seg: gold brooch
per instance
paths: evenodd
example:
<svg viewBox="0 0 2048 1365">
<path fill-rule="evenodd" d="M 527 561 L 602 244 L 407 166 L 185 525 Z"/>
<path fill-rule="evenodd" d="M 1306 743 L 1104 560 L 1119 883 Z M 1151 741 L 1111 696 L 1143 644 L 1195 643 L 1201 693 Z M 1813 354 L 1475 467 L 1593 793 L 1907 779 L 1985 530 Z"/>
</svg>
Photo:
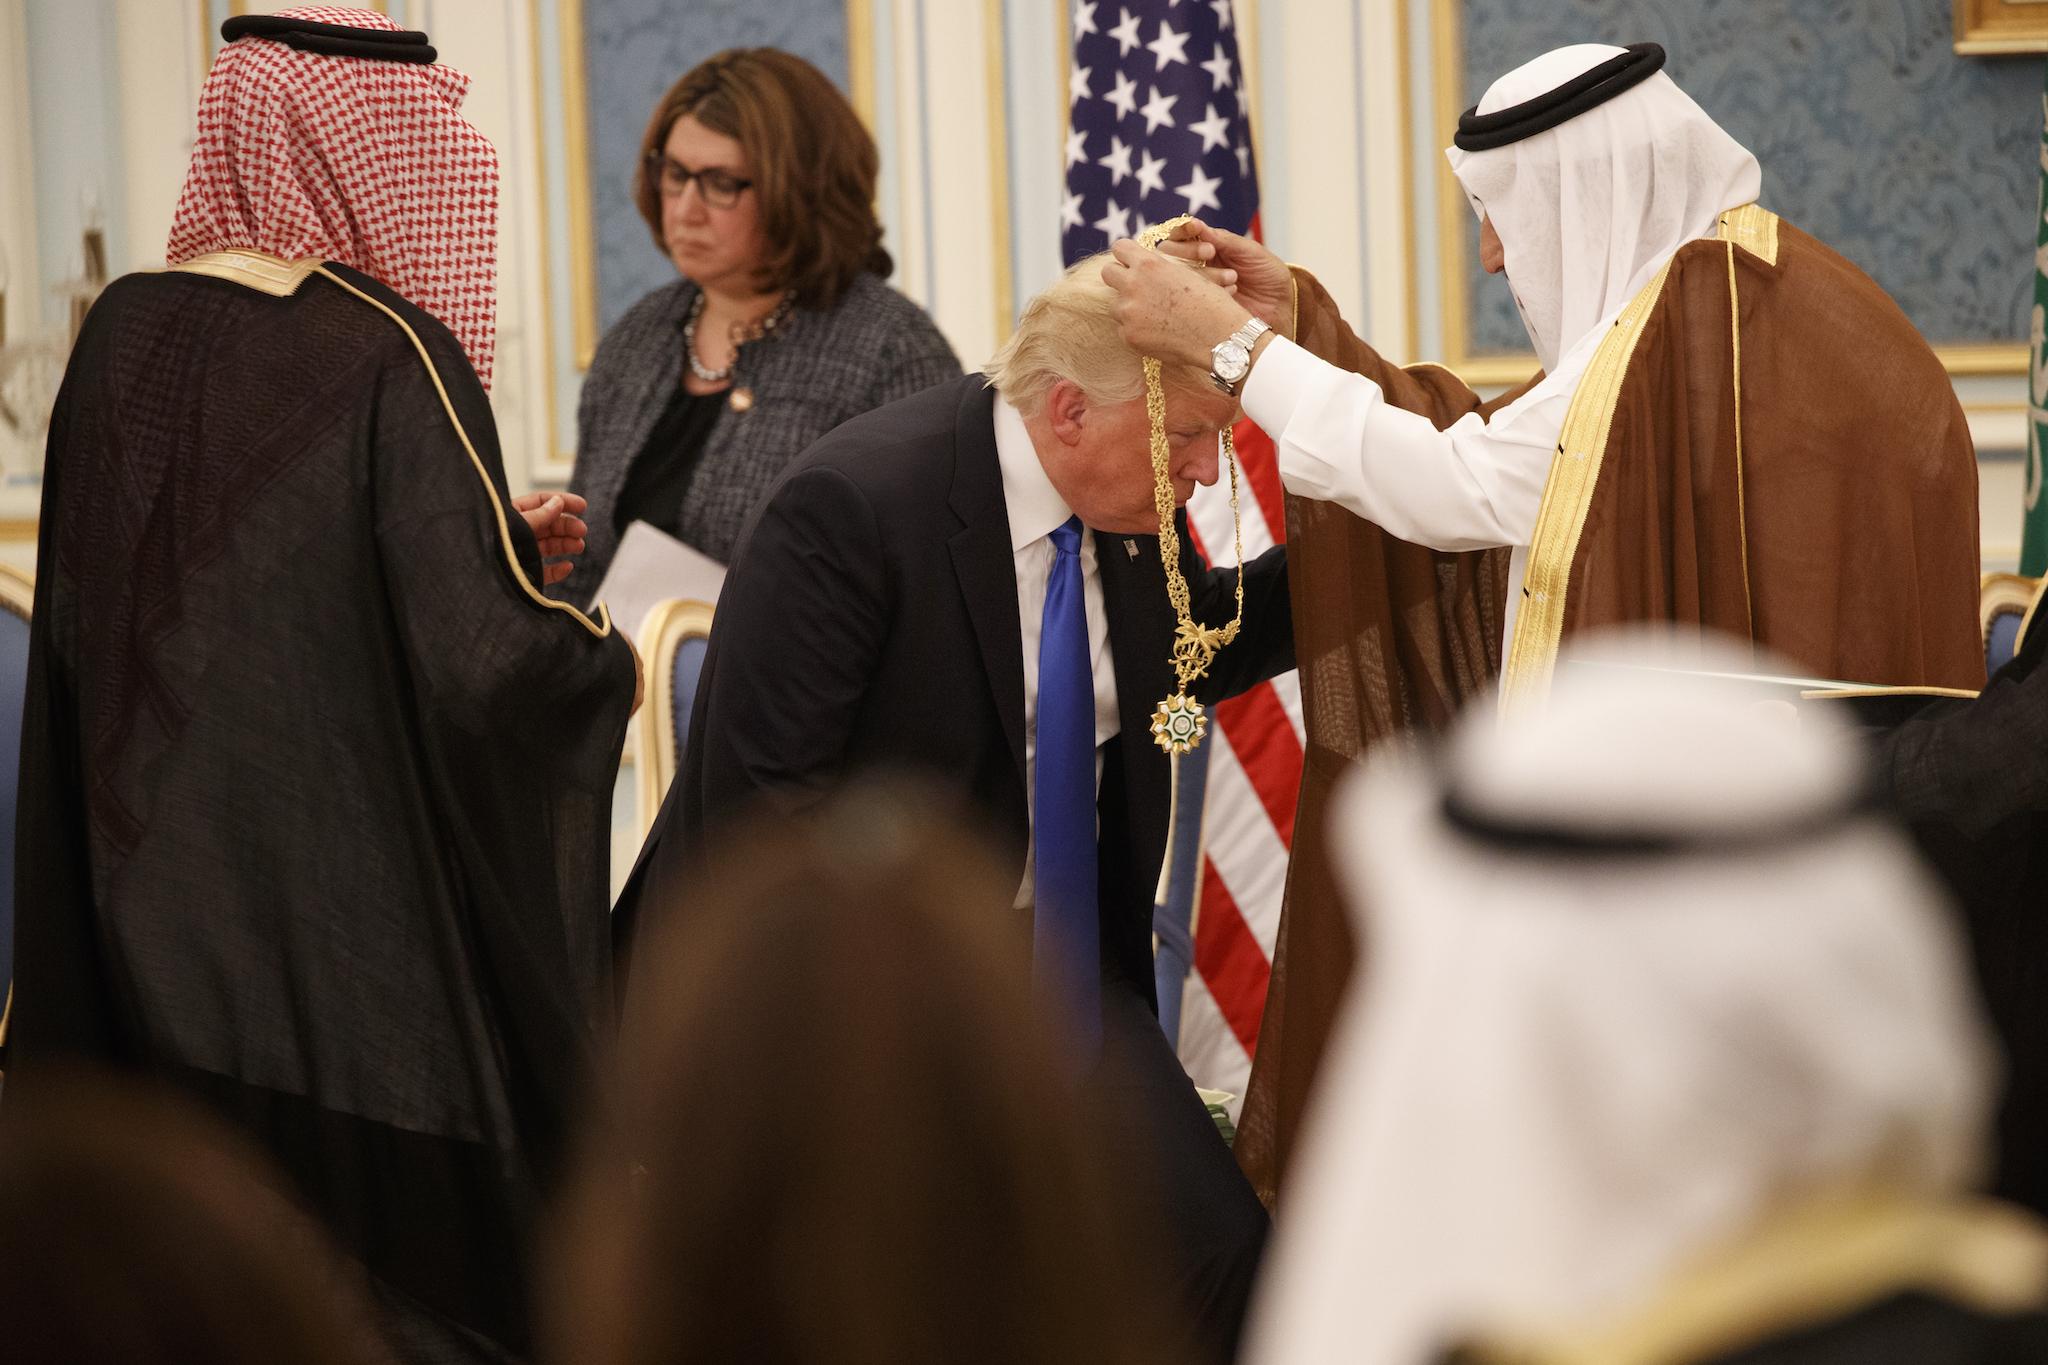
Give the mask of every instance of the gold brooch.
<svg viewBox="0 0 2048 1365">
<path fill-rule="evenodd" d="M 1203 705 L 1182 692 L 1177 692 L 1158 705 L 1153 714 L 1151 730 L 1157 744 L 1169 754 L 1176 755 L 1189 753 L 1196 749 L 1205 737 L 1207 721 Z"/>
</svg>

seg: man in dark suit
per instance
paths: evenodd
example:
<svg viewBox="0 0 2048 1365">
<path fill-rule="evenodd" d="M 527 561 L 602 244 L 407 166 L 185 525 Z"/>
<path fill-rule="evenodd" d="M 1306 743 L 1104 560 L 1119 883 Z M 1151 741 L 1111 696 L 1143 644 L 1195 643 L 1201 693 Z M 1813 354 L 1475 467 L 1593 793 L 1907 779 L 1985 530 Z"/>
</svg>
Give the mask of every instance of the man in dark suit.
<svg viewBox="0 0 2048 1365">
<path fill-rule="evenodd" d="M 691 860 L 723 823 L 750 807 L 802 813 L 846 780 L 874 770 L 908 773 L 959 794 L 964 812 L 978 815 L 1021 877 L 1016 907 L 1033 924 L 1036 972 L 1069 988 L 1044 994 L 1096 1081 L 1107 1145 L 1157 1188 L 1167 1236 L 1157 1251 L 1205 1349 L 1224 1360 L 1234 1351 L 1267 1221 L 1156 1023 L 1149 926 L 1170 811 L 1170 765 L 1150 733 L 1153 708 L 1177 688 L 1169 662 L 1176 627 L 1157 532 L 1146 401 L 1138 358 L 1120 343 L 1099 258 L 1078 265 L 1034 303 L 988 371 L 907 398 L 840 426 L 796 462 L 736 554 L 717 612 L 682 766 L 618 911 L 630 924 L 679 905 Z M 1243 633 L 1220 652 L 1196 695 L 1212 702 L 1294 666 L 1285 554 L 1277 547 L 1245 567 Z M 1198 369 L 1168 369 L 1166 419 L 1176 502 L 1218 477 L 1218 433 L 1236 414 L 1236 397 Z M 1210 571 L 1185 547 L 1181 561 L 1196 618 L 1220 626 L 1235 612 L 1235 571 Z M 1087 810 L 1090 748 L 1096 787 Z"/>
</svg>

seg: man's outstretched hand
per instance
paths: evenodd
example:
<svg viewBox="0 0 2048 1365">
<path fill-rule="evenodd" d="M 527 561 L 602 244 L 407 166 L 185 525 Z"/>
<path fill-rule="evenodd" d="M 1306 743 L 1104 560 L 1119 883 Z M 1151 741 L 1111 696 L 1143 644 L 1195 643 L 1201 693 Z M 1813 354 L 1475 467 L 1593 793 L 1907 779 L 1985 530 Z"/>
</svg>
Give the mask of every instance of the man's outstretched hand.
<svg viewBox="0 0 2048 1365">
<path fill-rule="evenodd" d="M 1193 220 L 1179 225 L 1158 250 L 1203 268 L 1204 277 L 1231 292 L 1240 304 L 1282 335 L 1293 339 L 1294 288 L 1289 267 L 1261 242 Z"/>
<path fill-rule="evenodd" d="M 584 552 L 588 528 L 580 515 L 587 510 L 587 500 L 581 496 L 565 492 L 550 493 L 534 492 L 514 498 L 513 504 L 535 536 L 543 560 L 544 585 L 552 585 L 567 577 L 574 568 L 572 557 Z"/>
<path fill-rule="evenodd" d="M 1136 353 L 1195 368 L 1208 369 L 1212 348 L 1235 332 L 1248 318 L 1247 310 L 1222 286 L 1203 277 L 1211 272 L 1190 268 L 1195 263 L 1143 247 L 1127 238 L 1112 243 L 1113 262 L 1104 265 L 1103 279 L 1118 295 L 1115 318 L 1125 344 Z"/>
</svg>

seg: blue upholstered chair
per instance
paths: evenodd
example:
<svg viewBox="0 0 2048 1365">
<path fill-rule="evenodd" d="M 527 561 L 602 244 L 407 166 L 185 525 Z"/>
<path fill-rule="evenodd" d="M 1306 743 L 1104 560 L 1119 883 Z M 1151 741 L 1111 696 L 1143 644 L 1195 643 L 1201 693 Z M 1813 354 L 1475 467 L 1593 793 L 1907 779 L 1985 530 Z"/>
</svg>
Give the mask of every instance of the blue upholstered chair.
<svg viewBox="0 0 2048 1365">
<path fill-rule="evenodd" d="M 678 768 L 685 745 L 713 615 L 713 606 L 700 601 L 671 599 L 656 604 L 648 613 L 635 640 L 649 674 L 645 704 L 639 720 L 634 758 L 639 821 L 643 838 L 651 826 Z"/>
<path fill-rule="evenodd" d="M 1987 573 L 1982 576 L 1980 587 L 1980 621 L 1985 648 L 1987 676 L 1996 672 L 2016 654 L 2023 627 L 2040 592 L 2042 580 L 2009 573 Z"/>
<path fill-rule="evenodd" d="M 33 598 L 33 579 L 15 569 L 0 564 L 0 991 L 6 1003 L 0 1006 L 0 1045 L 4 1045 L 11 1004 L 14 880 L 14 838 L 23 708 L 28 674 L 29 622 Z"/>
</svg>

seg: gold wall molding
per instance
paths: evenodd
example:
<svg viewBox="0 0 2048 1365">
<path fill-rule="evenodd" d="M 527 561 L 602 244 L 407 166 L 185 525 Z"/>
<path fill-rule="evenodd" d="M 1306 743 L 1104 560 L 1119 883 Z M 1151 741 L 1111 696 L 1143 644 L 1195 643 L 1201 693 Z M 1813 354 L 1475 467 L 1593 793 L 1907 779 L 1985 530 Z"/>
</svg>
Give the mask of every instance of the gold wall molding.
<svg viewBox="0 0 2048 1365">
<path fill-rule="evenodd" d="M 2048 51 L 2048 5 L 2039 0 L 1953 0 L 1954 33 L 1953 50 L 1960 55 L 2013 55 Z"/>
<path fill-rule="evenodd" d="M 531 61 L 528 71 L 536 177 L 533 201 L 539 213 L 533 226 L 537 241 L 542 333 L 537 340 L 544 366 L 543 401 L 546 437 L 540 457 L 546 463 L 531 470 L 536 480 L 547 485 L 566 478 L 575 454 L 573 437 L 564 448 L 559 426 L 561 373 L 557 363 L 556 258 L 552 228 L 558 211 L 566 215 L 570 317 L 569 355 L 578 377 L 589 371 L 598 338 L 592 195 L 589 167 L 587 93 L 581 0 L 556 0 L 557 42 L 551 50 L 543 31 L 542 0 L 525 0 Z M 550 51 L 557 53 L 563 142 L 563 198 L 558 202 L 551 191 L 551 168 L 545 126 L 550 113 L 543 65 Z"/>
<path fill-rule="evenodd" d="M 1404 290 L 1405 345 L 1402 353 L 1406 363 L 1416 363 L 1420 347 L 1420 291 L 1412 285 L 1416 272 L 1418 232 L 1414 188 L 1414 141 L 1412 125 L 1413 94 L 1411 74 L 1411 27 L 1409 5 L 1403 0 L 1395 0 L 1397 98 L 1403 115 L 1399 131 L 1399 185 L 1403 274 L 1411 282 Z M 1255 8 L 1259 0 L 1250 0 Z"/>
<path fill-rule="evenodd" d="M 1463 219 L 1471 207 L 1447 164 L 1439 160 L 1433 172 L 1437 186 L 1438 290 L 1441 311 L 1442 363 L 1471 384 L 1518 383 L 1539 368 L 1533 353 L 1479 357 L 1470 353 L 1470 300 L 1467 245 Z M 1439 149 L 1450 145 L 1462 107 L 1463 87 L 1462 5 L 1455 0 L 1431 0 L 1431 42 L 1435 111 L 1435 144 Z"/>
<path fill-rule="evenodd" d="M 996 239 L 992 262 L 995 343 L 999 347 L 1008 340 L 1015 326 L 1013 259 L 1014 247 L 1011 217 L 1010 162 L 1008 141 L 1005 0 L 983 0 L 985 82 L 988 95 L 987 121 L 989 145 L 991 215 Z M 929 194 L 931 177 L 929 167 L 925 168 Z"/>
<path fill-rule="evenodd" d="M 1007 100 L 1015 74 L 1010 69 L 1005 0 L 845 0 L 849 98 L 875 138 L 887 174 L 895 179 L 894 244 L 899 280 L 914 286 L 922 273 L 924 298 L 906 289 L 952 336 L 957 328 L 985 329 L 990 342 L 954 343 L 964 350 L 1002 343 L 1014 328 L 1014 240 Z M 970 199 L 983 247 L 972 269 L 923 233 L 944 234 L 944 221 Z M 973 45 L 979 24 L 979 66 L 944 63 L 935 47 Z M 941 164 L 961 165 L 974 158 L 986 158 L 987 179 L 943 175 Z M 986 123 L 979 131 L 956 115 L 978 95 Z M 928 46 L 913 35 L 929 36 L 936 15 L 946 42 Z M 934 139 L 951 138 L 951 162 L 931 151 Z M 883 42 L 887 41 L 890 79 L 886 90 L 881 80 Z M 944 92 L 933 94 L 935 69 L 943 74 Z M 978 311 L 984 302 L 993 306 L 986 316 Z M 971 322 L 953 314 L 970 311 Z"/>
<path fill-rule="evenodd" d="M 1071 65 L 1074 46 L 1074 37 L 1072 29 L 1072 12 L 1065 0 L 1055 0 L 1051 7 L 1054 14 L 1057 39 L 1055 47 L 1055 103 L 1059 110 L 1059 141 L 1063 144 L 1070 129 L 1072 104 L 1068 89 L 1068 72 Z"/>
<path fill-rule="evenodd" d="M 558 0 L 558 36 L 561 64 L 570 265 L 570 280 L 575 362 L 579 372 L 589 370 L 598 339 L 592 194 L 589 161 L 587 83 L 582 0 Z"/>
<path fill-rule="evenodd" d="M 559 438 L 558 374 L 555 359 L 555 304 L 548 221 L 549 216 L 548 163 L 545 133 L 545 83 L 542 76 L 543 46 L 539 0 L 526 0 L 530 59 L 527 77 L 531 98 L 531 138 L 535 151 L 536 183 L 533 201 L 538 212 L 534 227 L 540 269 L 536 283 L 539 292 L 542 327 L 538 343 L 543 358 L 543 405 L 545 429 L 541 458 L 547 465 L 573 463 L 574 449 L 561 450 Z M 538 482 L 542 471 L 537 466 L 530 471 Z"/>
<path fill-rule="evenodd" d="M 1961 343 L 1936 345 L 1934 349 L 1952 376 L 1979 375 L 2025 375 L 2029 364 L 2029 347 L 2024 343 L 1991 342 L 1987 343 Z"/>
<path fill-rule="evenodd" d="M 849 98 L 855 110 L 872 135 L 877 129 L 876 84 L 876 64 L 873 0 L 846 0 L 845 13 Z"/>
</svg>

